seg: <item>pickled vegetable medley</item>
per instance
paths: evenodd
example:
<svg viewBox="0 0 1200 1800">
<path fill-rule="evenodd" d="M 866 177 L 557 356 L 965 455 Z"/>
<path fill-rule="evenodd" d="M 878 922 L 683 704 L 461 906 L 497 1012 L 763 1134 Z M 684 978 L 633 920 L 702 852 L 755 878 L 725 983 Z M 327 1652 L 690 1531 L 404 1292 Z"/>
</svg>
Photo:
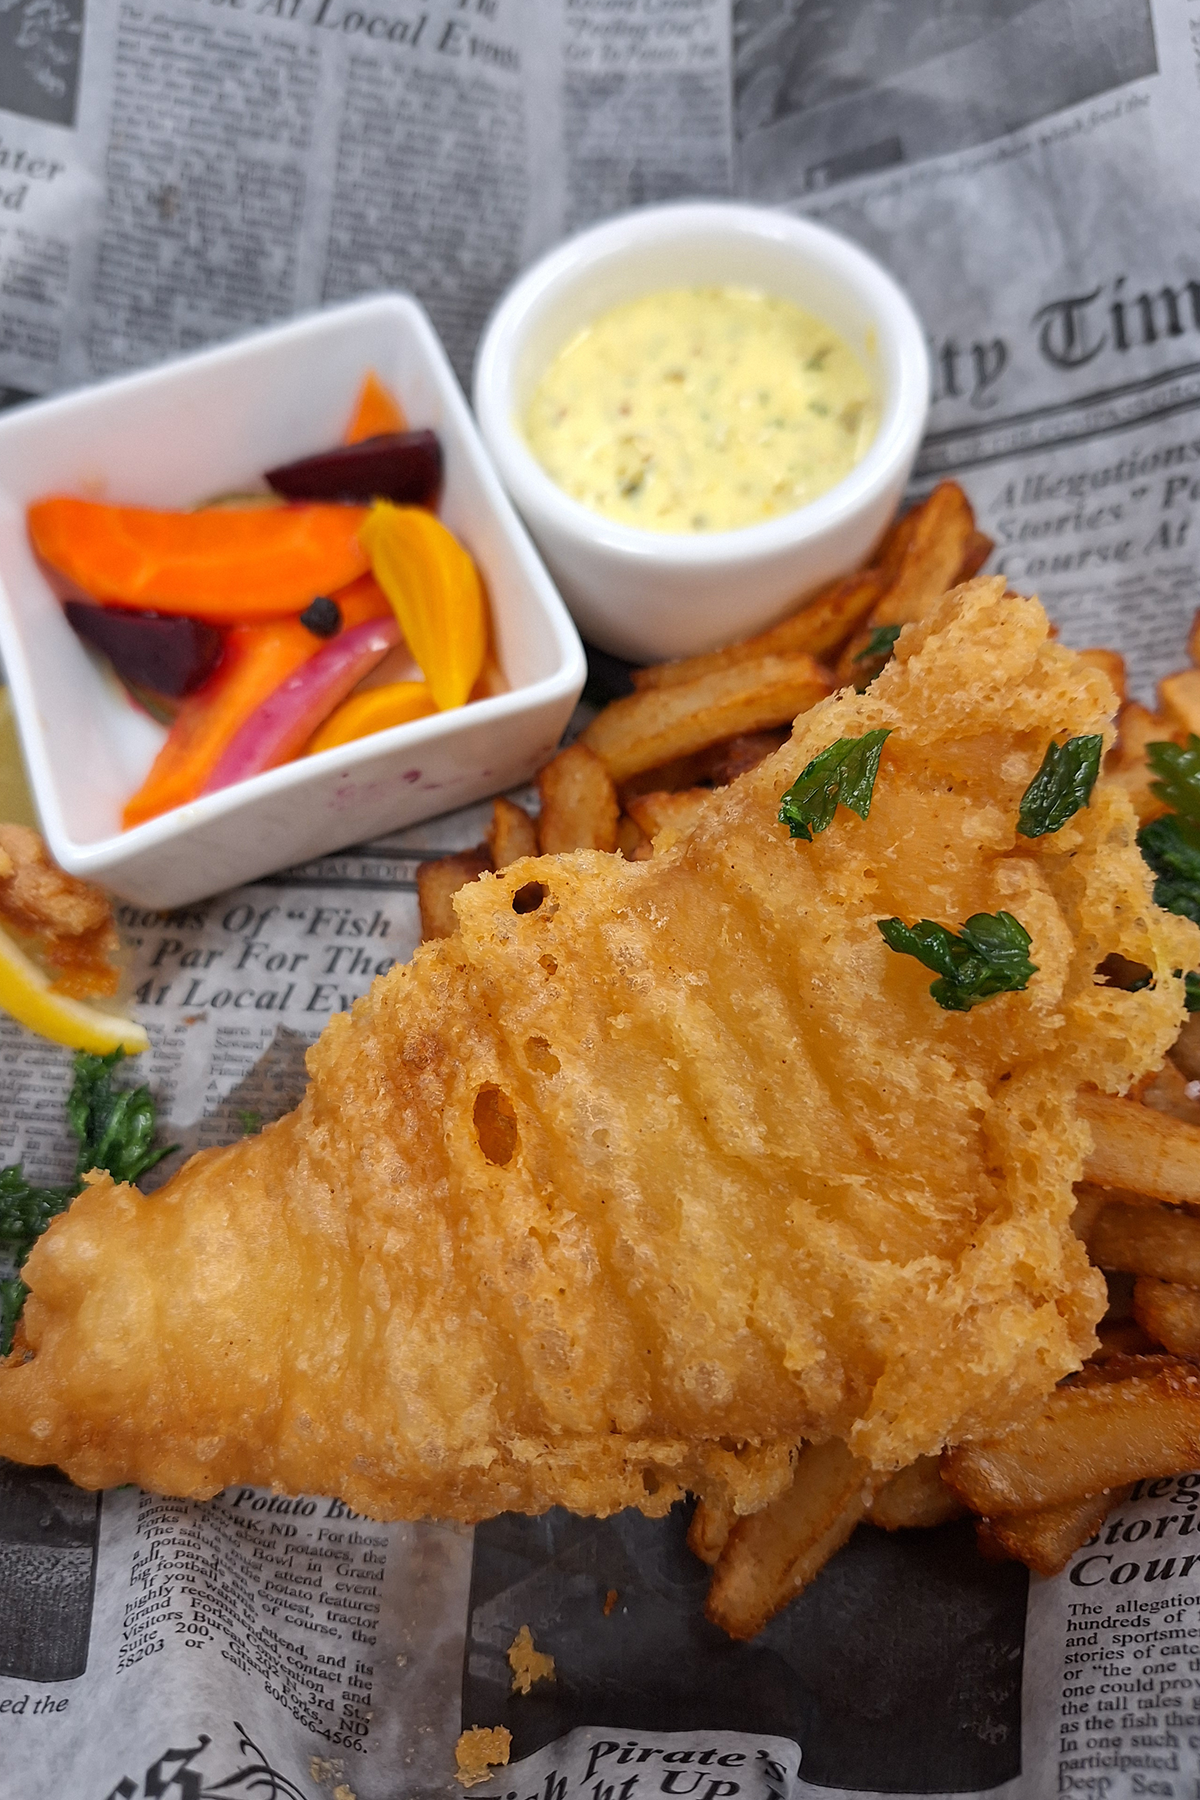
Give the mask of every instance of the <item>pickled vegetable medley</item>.
<svg viewBox="0 0 1200 1800">
<path fill-rule="evenodd" d="M 300 756 L 329 750 L 370 734 L 464 704 L 503 685 L 488 661 L 488 619 L 482 581 L 469 554 L 435 514 L 443 467 L 437 437 L 429 430 L 409 430 L 399 405 L 372 373 L 366 378 L 341 446 L 265 472 L 266 494 L 232 496 L 189 512 L 155 511 L 53 495 L 28 508 L 29 535 L 79 637 L 106 656 L 135 703 L 169 726 L 168 735 L 143 785 L 123 809 L 126 828 Z"/>
</svg>

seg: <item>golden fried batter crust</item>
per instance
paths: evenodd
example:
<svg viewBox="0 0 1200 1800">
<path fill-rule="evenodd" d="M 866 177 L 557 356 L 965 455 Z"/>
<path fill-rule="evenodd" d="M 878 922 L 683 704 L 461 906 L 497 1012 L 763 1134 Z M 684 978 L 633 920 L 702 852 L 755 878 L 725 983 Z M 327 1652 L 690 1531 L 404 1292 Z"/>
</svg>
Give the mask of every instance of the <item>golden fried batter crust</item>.
<svg viewBox="0 0 1200 1800">
<path fill-rule="evenodd" d="M 118 972 L 114 961 L 120 945 L 107 896 L 98 888 L 63 871 L 53 862 L 38 832 L 21 824 L 0 823 L 0 924 L 31 940 L 33 948 L 56 973 L 53 990 L 81 999 L 115 994 L 118 984 Z"/>
<path fill-rule="evenodd" d="M 963 587 L 902 636 L 893 662 L 863 696 L 846 689 L 801 717 L 789 744 L 704 806 L 697 826 L 637 864 L 598 851 L 524 860 L 458 893 L 459 934 L 424 947 L 329 1027 L 309 1055 L 311 1087 L 296 1113 L 238 1145 L 200 1155 L 152 1198 L 99 1178 L 43 1236 L 27 1263 L 26 1354 L 0 1369 L 0 1455 L 60 1465 L 89 1487 L 133 1480 L 161 1493 L 207 1496 L 236 1480 L 336 1493 L 373 1516 L 482 1518 L 504 1509 L 663 1510 L 687 1487 L 753 1511 L 785 1483 L 790 1446 L 835 1435 L 889 1469 L 1019 1418 L 1091 1350 L 1105 1292 L 1068 1223 L 1087 1138 L 1073 1101 L 1083 1081 L 1117 1092 L 1160 1061 L 1184 1017 L 1178 970 L 1200 963 L 1200 933 L 1153 906 L 1127 799 L 1102 779 L 1087 809 L 1051 838 L 1016 837 L 1018 803 L 1052 736 L 1107 730 L 1108 683 L 1048 638 L 1044 612 L 986 579 Z M 1028 988 L 956 1015 L 934 1005 L 928 971 L 884 946 L 878 918 L 962 920 L 1002 908 L 1024 922 L 1038 969 Z M 812 844 L 792 841 L 776 817 L 780 795 L 821 748 L 881 726 L 891 727 L 868 821 L 844 811 Z M 1133 994 L 1096 983 L 1095 967 L 1112 952 L 1150 966 L 1156 986 Z"/>
</svg>

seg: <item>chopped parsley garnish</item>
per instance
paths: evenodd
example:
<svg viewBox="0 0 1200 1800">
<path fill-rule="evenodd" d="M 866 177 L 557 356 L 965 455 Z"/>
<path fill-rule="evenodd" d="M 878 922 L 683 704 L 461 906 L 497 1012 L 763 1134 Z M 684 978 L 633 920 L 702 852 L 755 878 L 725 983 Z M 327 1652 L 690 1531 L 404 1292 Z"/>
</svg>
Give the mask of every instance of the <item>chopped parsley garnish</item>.
<svg viewBox="0 0 1200 1800">
<path fill-rule="evenodd" d="M 816 756 L 782 797 L 777 818 L 789 827 L 791 837 L 811 841 L 813 834 L 825 831 L 832 822 L 838 804 L 844 805 L 865 821 L 869 814 L 883 744 L 891 730 L 884 728 L 871 731 L 858 738 L 841 738 Z"/>
<path fill-rule="evenodd" d="M 1073 737 L 1061 745 L 1051 742 L 1039 769 L 1021 799 L 1017 830 L 1022 835 L 1033 838 L 1055 833 L 1076 813 L 1087 806 L 1099 772 L 1103 743 L 1102 735 Z"/>
<path fill-rule="evenodd" d="M 81 1190 L 83 1176 L 95 1167 L 107 1170 L 117 1182 L 133 1181 L 178 1146 L 151 1149 L 155 1126 L 155 1104 L 147 1088 L 121 1089 L 113 1087 L 112 1071 L 126 1054 L 119 1048 L 102 1057 L 79 1051 L 74 1058 L 74 1079 L 66 1104 L 68 1125 L 80 1144 L 74 1183 L 58 1186 L 38 1186 L 27 1181 L 20 1163 L 0 1169 L 0 1249 L 18 1273 L 0 1280 L 0 1356 L 10 1352 L 13 1332 L 28 1291 L 19 1274 L 38 1237 Z"/>
<path fill-rule="evenodd" d="M 1165 909 L 1200 923 L 1200 826 L 1176 813 L 1168 813 L 1152 821 L 1138 832 L 1138 845 L 1155 878 L 1153 897 L 1156 903 Z"/>
<path fill-rule="evenodd" d="M 856 683 L 856 691 L 863 693 L 879 675 L 890 659 L 897 639 L 903 627 L 899 623 L 873 627 L 867 643 L 856 655 L 853 660 L 855 664 L 864 664 L 868 667 L 861 672 L 861 678 Z"/>
<path fill-rule="evenodd" d="M 1191 733 L 1186 746 L 1182 747 L 1172 742 L 1152 742 L 1146 748 L 1148 764 L 1158 778 L 1151 785 L 1151 792 L 1174 812 L 1193 821 L 1200 821 L 1200 738 Z"/>
<path fill-rule="evenodd" d="M 853 659 L 856 662 L 879 659 L 885 659 L 890 656 L 902 628 L 901 624 L 890 624 L 874 628 L 866 645 Z"/>
<path fill-rule="evenodd" d="M 1031 938 L 1017 919 L 1005 910 L 994 915 L 981 912 L 970 917 L 957 934 L 945 926 L 923 918 L 910 928 L 897 917 L 877 921 L 878 928 L 891 949 L 912 956 L 937 975 L 929 990 L 936 1003 L 945 1010 L 966 1011 L 998 993 L 1023 991 L 1037 968 L 1027 957 Z"/>
<path fill-rule="evenodd" d="M 1163 908 L 1200 924 L 1200 739 L 1192 733 L 1183 747 L 1169 741 L 1147 744 L 1147 760 L 1158 779 L 1151 784 L 1151 792 L 1173 809 L 1139 829 L 1137 843 L 1155 878 L 1153 898 Z M 1185 977 L 1185 1001 L 1189 1011 L 1200 1011 L 1200 975 L 1191 970 Z"/>
</svg>

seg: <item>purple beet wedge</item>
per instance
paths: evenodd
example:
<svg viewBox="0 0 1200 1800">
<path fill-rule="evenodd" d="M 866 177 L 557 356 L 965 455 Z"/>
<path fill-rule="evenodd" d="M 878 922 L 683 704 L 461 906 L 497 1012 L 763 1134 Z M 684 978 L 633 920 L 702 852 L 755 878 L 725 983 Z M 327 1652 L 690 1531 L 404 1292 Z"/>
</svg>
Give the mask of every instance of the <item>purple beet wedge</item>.
<svg viewBox="0 0 1200 1800">
<path fill-rule="evenodd" d="M 381 498 L 397 504 L 431 506 L 437 498 L 442 476 L 442 454 L 437 435 L 428 428 L 378 436 L 316 454 L 266 471 L 265 479 L 273 491 L 288 499 L 362 503 Z"/>
</svg>

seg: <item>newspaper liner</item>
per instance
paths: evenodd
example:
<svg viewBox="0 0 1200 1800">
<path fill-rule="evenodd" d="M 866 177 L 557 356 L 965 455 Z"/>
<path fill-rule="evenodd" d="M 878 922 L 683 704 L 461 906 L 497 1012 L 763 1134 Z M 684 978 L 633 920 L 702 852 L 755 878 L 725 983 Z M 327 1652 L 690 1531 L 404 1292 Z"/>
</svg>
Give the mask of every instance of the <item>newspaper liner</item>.
<svg viewBox="0 0 1200 1800">
<path fill-rule="evenodd" d="M 956 474 L 998 547 L 991 566 L 1044 600 L 1069 643 L 1122 646 L 1139 695 L 1178 662 L 1198 588 L 1200 280 L 1192 229 L 1200 115 L 1200 13 L 1194 0 L 841 1 L 835 9 L 740 0 L 94 0 L 0 0 L 0 400 L 46 393 L 366 290 L 407 286 L 426 303 L 464 379 L 486 311 L 517 269 L 565 233 L 628 205 L 701 193 L 770 202 L 825 220 L 878 252 L 909 286 L 930 332 L 934 404 L 915 489 Z M 842 1792 L 1190 1797 L 1200 1790 L 1198 1476 L 1148 1484 L 1051 1583 L 975 1558 L 968 1524 L 891 1537 L 864 1527 L 803 1597 L 750 1646 L 730 1646 L 701 1619 L 704 1570 L 687 1557 L 679 1521 L 504 1520 L 472 1532 L 355 1520 L 335 1498 L 233 1490 L 206 1506 L 70 1489 L 52 1475 L 0 1469 L 0 1757 L 4 1792 L 26 1796 L 350 1795 L 366 1800 L 453 1793 L 453 1743 L 464 1725 L 506 1723 L 515 1761 L 472 1791 L 488 1800 L 744 1800 Z M 252 1130 L 299 1097 L 306 1042 L 417 937 L 413 876 L 419 857 L 479 841 L 484 812 L 478 808 L 164 917 L 123 909 L 166 1127 L 189 1150 Z M 49 1180 L 67 1172 L 61 1115 L 70 1059 L 0 1020 L 0 1155 Z M 514 1697 L 505 1650 L 522 1623 L 556 1659 L 557 1680 Z"/>
</svg>

